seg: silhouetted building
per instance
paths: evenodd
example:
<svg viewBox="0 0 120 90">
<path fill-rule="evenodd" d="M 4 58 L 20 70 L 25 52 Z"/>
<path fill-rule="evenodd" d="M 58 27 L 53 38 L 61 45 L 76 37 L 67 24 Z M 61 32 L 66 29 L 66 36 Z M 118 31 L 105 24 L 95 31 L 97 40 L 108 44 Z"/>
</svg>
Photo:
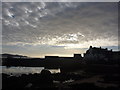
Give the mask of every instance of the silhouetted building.
<svg viewBox="0 0 120 90">
<path fill-rule="evenodd" d="M 89 51 L 88 49 L 84 55 L 84 60 L 94 60 L 95 61 L 96 59 L 98 63 L 99 61 L 97 60 L 100 60 L 103 61 L 101 60 L 107 61 L 114 60 L 114 61 L 118 60 L 118 59 L 120 56 L 120 51 L 116 51 L 108 50 L 106 47 L 105 49 L 100 47 L 101 48 L 98 48 L 90 46 Z"/>
<path fill-rule="evenodd" d="M 77 60 L 81 60 L 83 57 L 82 58 L 81 54 L 74 54 L 74 59 Z"/>
<path fill-rule="evenodd" d="M 60 57 L 56 56 L 45 56 L 45 59 L 58 59 Z"/>
</svg>

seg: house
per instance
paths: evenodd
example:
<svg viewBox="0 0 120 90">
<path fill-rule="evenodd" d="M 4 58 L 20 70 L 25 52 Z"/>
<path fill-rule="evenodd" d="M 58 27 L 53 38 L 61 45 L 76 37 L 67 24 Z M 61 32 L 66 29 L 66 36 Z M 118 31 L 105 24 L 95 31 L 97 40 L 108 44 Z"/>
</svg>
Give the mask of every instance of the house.
<svg viewBox="0 0 120 90">
<path fill-rule="evenodd" d="M 84 60 L 85 60 L 89 61 L 87 60 L 95 61 L 99 62 L 100 59 L 101 63 L 103 61 L 109 62 L 110 61 L 114 60 L 114 61 L 119 59 L 120 55 L 120 51 L 116 51 L 108 50 L 106 47 L 105 49 L 100 47 L 100 48 L 90 46 L 90 47 L 86 52 L 84 55 Z"/>
</svg>

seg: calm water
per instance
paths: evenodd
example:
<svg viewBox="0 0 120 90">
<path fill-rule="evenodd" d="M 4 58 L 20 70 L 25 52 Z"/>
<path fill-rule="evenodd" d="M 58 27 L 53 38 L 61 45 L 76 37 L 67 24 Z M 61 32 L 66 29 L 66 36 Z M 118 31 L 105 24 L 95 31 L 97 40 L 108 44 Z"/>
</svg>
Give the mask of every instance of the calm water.
<svg viewBox="0 0 120 90">
<path fill-rule="evenodd" d="M 1 71 L 0 69 L 1 74 L 2 73 L 11 74 L 27 74 L 32 73 L 30 74 L 39 73 L 45 68 L 43 67 L 11 67 L 7 68 L 6 66 L 0 66 Z M 60 73 L 60 69 L 47 69 L 52 73 Z"/>
</svg>

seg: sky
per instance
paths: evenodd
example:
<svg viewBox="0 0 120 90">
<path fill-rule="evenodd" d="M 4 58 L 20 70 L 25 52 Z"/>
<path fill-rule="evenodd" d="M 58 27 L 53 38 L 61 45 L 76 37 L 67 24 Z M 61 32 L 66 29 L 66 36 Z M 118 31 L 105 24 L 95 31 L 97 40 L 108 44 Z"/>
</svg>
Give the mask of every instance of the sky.
<svg viewBox="0 0 120 90">
<path fill-rule="evenodd" d="M 118 50 L 118 4 L 114 2 L 8 2 L 2 2 L 2 17 L 0 17 L 2 21 L 2 53 L 6 53 L 19 54 L 26 55 L 32 57 L 43 57 L 47 55 L 69 56 L 73 56 L 74 53 L 81 53 L 79 54 L 85 53 L 89 46 L 98 47 L 102 46 L 100 47 L 116 50 Z"/>
</svg>

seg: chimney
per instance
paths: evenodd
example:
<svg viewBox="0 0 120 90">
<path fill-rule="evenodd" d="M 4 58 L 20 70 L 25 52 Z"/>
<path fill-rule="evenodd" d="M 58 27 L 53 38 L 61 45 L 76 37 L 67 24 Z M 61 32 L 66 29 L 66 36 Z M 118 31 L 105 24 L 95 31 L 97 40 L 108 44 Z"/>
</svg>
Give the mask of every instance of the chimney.
<svg viewBox="0 0 120 90">
<path fill-rule="evenodd" d="M 92 46 L 89 47 L 92 48 Z"/>
<path fill-rule="evenodd" d="M 105 48 L 106 50 L 108 49 L 106 48 Z"/>
<path fill-rule="evenodd" d="M 112 53 L 112 48 L 111 51 Z"/>
</svg>

